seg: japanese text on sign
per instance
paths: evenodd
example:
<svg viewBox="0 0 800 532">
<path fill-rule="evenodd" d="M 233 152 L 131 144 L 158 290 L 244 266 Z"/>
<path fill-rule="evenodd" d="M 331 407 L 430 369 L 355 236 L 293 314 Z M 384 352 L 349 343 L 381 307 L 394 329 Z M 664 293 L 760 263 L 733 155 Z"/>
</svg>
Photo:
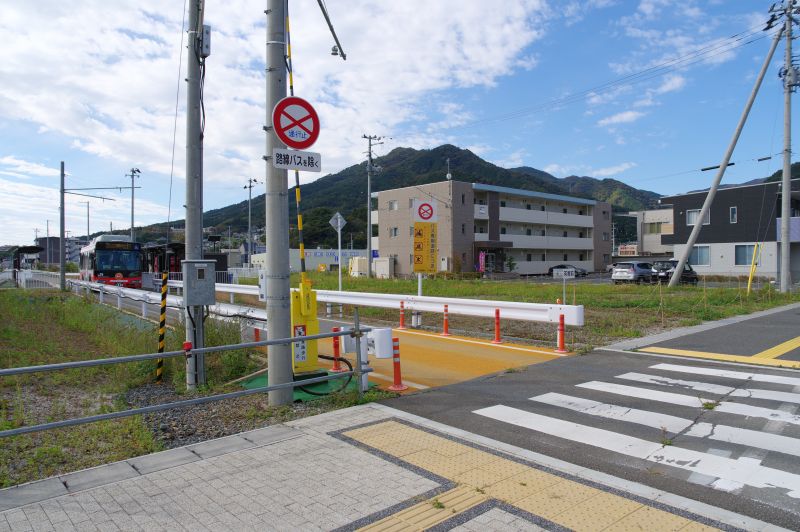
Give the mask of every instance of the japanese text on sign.
<svg viewBox="0 0 800 532">
<path fill-rule="evenodd" d="M 278 169 L 317 172 L 321 172 L 321 156 L 319 153 L 302 151 L 297 151 L 277 148 L 273 150 L 273 167 Z"/>
<path fill-rule="evenodd" d="M 437 238 L 437 224 L 429 222 L 414 222 L 414 229 L 413 254 L 413 271 L 416 273 L 436 273 Z"/>
</svg>

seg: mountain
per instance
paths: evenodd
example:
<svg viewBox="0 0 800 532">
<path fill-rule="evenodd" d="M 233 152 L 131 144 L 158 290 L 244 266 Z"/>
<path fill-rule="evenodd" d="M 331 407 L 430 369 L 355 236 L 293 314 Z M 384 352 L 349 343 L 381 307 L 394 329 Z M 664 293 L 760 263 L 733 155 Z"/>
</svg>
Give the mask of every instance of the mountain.
<svg viewBox="0 0 800 532">
<path fill-rule="evenodd" d="M 507 169 L 499 167 L 482 159 L 469 150 L 447 144 L 431 149 L 397 148 L 374 161 L 382 170 L 372 175 L 371 186 L 373 192 L 441 181 L 446 178 L 448 158 L 453 180 L 488 184 L 556 194 L 570 195 L 610 202 L 618 210 L 635 210 L 650 207 L 660 195 L 655 193 L 636 189 L 613 179 L 600 180 L 584 176 L 571 176 L 561 180 L 544 171 L 529 167 Z M 343 230 L 343 245 L 348 245 L 352 237 L 354 247 L 366 247 L 366 161 L 321 178 L 314 182 L 301 187 L 304 222 L 304 240 L 307 248 L 336 246 L 336 232 L 327 224 L 330 218 L 337 210 L 346 218 L 347 224 Z M 234 233 L 247 232 L 247 200 L 238 203 L 204 213 L 204 227 L 213 226 L 219 234 L 226 235 L 229 226 Z M 253 198 L 252 207 L 253 228 L 264 227 L 265 203 L 262 194 Z M 294 195 L 289 193 L 290 226 L 296 227 Z M 164 234 L 165 224 L 151 226 L 155 233 Z M 292 243 L 297 243 L 296 231 L 292 230 L 289 235 Z M 172 227 L 182 227 L 184 221 L 176 221 Z M 148 227 L 141 234 L 149 236 Z"/>
</svg>

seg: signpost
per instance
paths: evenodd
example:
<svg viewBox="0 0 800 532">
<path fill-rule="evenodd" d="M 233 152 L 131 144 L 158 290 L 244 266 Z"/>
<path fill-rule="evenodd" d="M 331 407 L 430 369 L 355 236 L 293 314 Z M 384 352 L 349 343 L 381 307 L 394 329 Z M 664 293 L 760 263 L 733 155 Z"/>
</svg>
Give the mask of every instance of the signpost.
<svg viewBox="0 0 800 532">
<path fill-rule="evenodd" d="M 557 268 L 553 270 L 553 278 L 562 278 L 562 304 L 566 304 L 566 283 L 567 279 L 574 279 L 576 275 L 576 270 L 573 268 Z"/>
<path fill-rule="evenodd" d="M 272 120 L 276 135 L 287 147 L 302 151 L 312 146 L 318 138 L 320 131 L 320 123 L 318 115 L 312 106 L 304 99 L 292 95 L 279 101 L 273 109 Z"/>
<path fill-rule="evenodd" d="M 413 271 L 419 274 L 426 273 L 431 274 L 436 272 L 437 238 L 438 219 L 437 204 L 435 200 L 415 200 L 412 204 L 413 230 Z"/>
<path fill-rule="evenodd" d="M 341 231 L 346 224 L 347 223 L 343 216 L 337 211 L 330 220 L 329 223 L 337 232 L 338 253 L 337 257 L 338 265 L 338 288 L 341 293 L 342 289 L 342 266 L 343 268 L 341 248 L 342 250 L 341 239 Z"/>
</svg>

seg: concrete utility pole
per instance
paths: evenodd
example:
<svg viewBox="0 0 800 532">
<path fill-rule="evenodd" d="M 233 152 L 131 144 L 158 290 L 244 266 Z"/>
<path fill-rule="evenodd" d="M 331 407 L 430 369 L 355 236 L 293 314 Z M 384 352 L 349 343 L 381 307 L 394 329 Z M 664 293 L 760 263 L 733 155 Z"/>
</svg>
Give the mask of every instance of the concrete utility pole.
<svg viewBox="0 0 800 532">
<path fill-rule="evenodd" d="M 252 191 L 254 184 L 261 183 L 254 178 L 248 178 L 248 185 L 246 185 L 242 188 L 248 189 L 248 238 L 247 243 L 248 259 L 248 263 L 252 266 L 253 245 L 252 236 L 252 220 L 251 213 Z"/>
<path fill-rule="evenodd" d="M 50 264 L 51 259 L 50 248 L 50 244 L 49 237 L 50 239 L 49 230 L 49 220 L 50 219 L 46 220 L 46 264 Z"/>
<path fill-rule="evenodd" d="M 203 258 L 202 239 L 203 223 L 202 219 L 203 197 L 203 134 L 201 124 L 201 70 L 203 60 L 200 53 L 203 15 L 203 0 L 191 0 L 189 10 L 188 42 L 187 49 L 187 111 L 186 134 L 186 211 L 185 234 L 185 260 L 199 260 Z M 185 310 L 186 338 L 196 348 L 204 348 L 203 306 L 186 306 Z M 205 374 L 204 355 L 196 354 L 186 360 L 186 382 L 188 390 L 195 390 L 197 385 L 205 384 Z"/>
<path fill-rule="evenodd" d="M 791 254 L 790 250 L 791 242 L 790 236 L 791 206 L 791 99 L 796 80 L 795 72 L 792 62 L 792 50 L 793 0 L 787 0 L 785 16 L 785 27 L 786 39 L 784 85 L 784 138 L 783 169 L 781 193 L 781 220 L 780 269 L 780 292 L 789 292 L 791 284 Z"/>
<path fill-rule="evenodd" d="M 265 158 L 266 164 L 265 205 L 266 223 L 270 230 L 266 234 L 267 255 L 266 260 L 266 295 L 267 335 L 270 340 L 292 337 L 290 315 L 289 234 L 288 225 L 288 171 L 274 168 L 271 160 L 274 148 L 286 149 L 275 134 L 272 122 L 272 112 L 275 106 L 287 93 L 286 48 L 286 23 L 285 0 L 267 0 L 266 21 L 267 32 L 266 39 L 266 126 Z M 293 381 L 293 365 L 291 344 L 271 345 L 268 352 L 268 385 L 285 384 Z M 289 404 L 293 401 L 293 389 L 282 389 L 269 392 L 269 405 L 274 406 Z"/>
<path fill-rule="evenodd" d="M 367 182 L 367 233 L 368 277 L 372 277 L 372 235 L 371 212 L 372 208 L 371 195 L 371 181 L 373 170 L 377 169 L 373 165 L 372 151 L 373 141 L 379 141 L 382 137 L 363 134 L 361 137 L 368 140 Z M 378 145 L 383 143 L 375 142 L 374 145 Z"/>
<path fill-rule="evenodd" d="M 134 194 L 135 188 L 134 183 L 134 179 L 136 175 L 141 173 L 138 168 L 131 168 L 130 173 L 125 175 L 131 177 L 131 220 L 130 237 L 132 242 L 135 242 L 134 221 Z"/>
<path fill-rule="evenodd" d="M 60 166 L 60 227 L 59 250 L 59 259 L 60 271 L 59 278 L 61 291 L 66 290 L 65 261 L 65 172 L 64 161 L 61 161 Z"/>
<path fill-rule="evenodd" d="M 692 231 L 669 283 L 669 287 L 675 287 L 679 283 L 686 263 L 697 240 L 705 218 L 708 214 L 716 192 L 730 160 L 761 84 L 784 31 L 780 30 L 775 36 L 741 116 L 739 122 L 720 165 L 716 176 L 711 186 L 693 227 Z"/>
</svg>

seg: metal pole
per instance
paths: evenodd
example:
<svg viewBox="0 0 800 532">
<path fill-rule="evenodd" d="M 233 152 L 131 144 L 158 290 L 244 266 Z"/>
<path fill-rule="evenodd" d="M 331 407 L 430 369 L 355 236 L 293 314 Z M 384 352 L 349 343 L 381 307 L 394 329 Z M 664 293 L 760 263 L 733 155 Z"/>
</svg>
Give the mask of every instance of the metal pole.
<svg viewBox="0 0 800 532">
<path fill-rule="evenodd" d="M 291 337 L 288 215 L 288 178 L 286 170 L 280 170 L 273 167 L 271 158 L 274 148 L 285 148 L 275 134 L 272 125 L 272 111 L 277 103 L 287 95 L 286 51 L 285 0 L 267 0 L 266 71 L 266 182 L 265 208 L 267 225 L 271 229 L 267 233 L 266 290 L 267 335 L 271 339 Z M 293 382 L 293 366 L 291 344 L 283 344 L 271 347 L 268 352 L 268 386 Z M 274 406 L 289 404 L 294 400 L 291 388 L 273 389 L 269 394 L 269 405 Z"/>
<path fill-rule="evenodd" d="M 90 238 L 90 202 L 88 201 L 86 202 L 87 208 L 87 244 Z"/>
<path fill-rule="evenodd" d="M 686 263 L 696 242 L 705 217 L 709 212 L 716 192 L 730 160 L 761 84 L 782 35 L 782 30 L 776 34 L 747 102 L 713 183 L 707 195 L 685 247 L 669 283 L 669 287 L 675 287 L 679 282 Z"/>
<path fill-rule="evenodd" d="M 46 220 L 46 263 L 49 265 L 51 262 L 50 246 L 50 242 L 49 237 L 50 239 L 49 230 L 49 220 Z"/>
<path fill-rule="evenodd" d="M 342 290 L 342 268 L 343 264 L 342 259 L 342 253 L 341 232 L 341 228 L 337 229 L 338 253 L 338 289 L 340 293 Z"/>
<path fill-rule="evenodd" d="M 252 243 L 251 207 L 252 195 L 252 189 L 253 185 L 252 180 L 249 180 L 248 185 L 249 194 L 248 201 L 248 244 L 247 248 L 248 252 L 248 265 L 252 266 L 252 256 L 253 252 Z"/>
<path fill-rule="evenodd" d="M 354 335 L 356 354 L 356 363 L 354 369 L 354 375 L 357 383 L 358 397 L 360 400 L 363 396 L 363 391 L 368 388 L 368 383 L 362 383 L 362 371 L 363 373 L 361 346 L 362 334 L 360 327 L 359 312 L 358 307 L 353 307 L 354 331 Z"/>
<path fill-rule="evenodd" d="M 134 169 L 131 169 L 131 175 L 130 173 L 131 181 L 131 226 L 130 233 L 131 242 L 135 242 L 134 231 L 134 180 L 135 174 Z"/>
<path fill-rule="evenodd" d="M 371 197 L 372 158 L 372 137 L 368 135 L 368 150 L 367 173 L 367 242 L 368 268 L 367 277 L 371 279 L 372 273 L 372 235 L 371 212 L 372 208 Z"/>
<path fill-rule="evenodd" d="M 186 203 L 185 242 L 185 260 L 202 260 L 202 219 L 203 157 L 202 150 L 203 134 L 201 128 L 201 100 L 200 87 L 201 75 L 200 40 L 202 24 L 202 0 L 190 0 L 187 54 L 187 112 L 186 135 Z M 200 348 L 204 347 L 203 306 L 185 307 L 186 341 L 191 342 L 193 347 Z M 194 390 L 198 384 L 205 384 L 204 365 L 204 354 L 199 354 L 186 358 L 186 381 L 187 389 Z"/>
<path fill-rule="evenodd" d="M 65 174 L 64 161 L 61 161 L 60 168 L 60 234 L 59 243 L 60 287 L 61 291 L 66 290 L 65 263 Z"/>
<path fill-rule="evenodd" d="M 786 38 L 784 88 L 784 142 L 783 165 L 781 193 L 781 231 L 780 254 L 780 291 L 784 293 L 790 291 L 791 279 L 791 245 L 790 232 L 791 210 L 791 100 L 794 80 L 792 60 L 792 26 L 793 22 L 792 13 L 794 0 L 787 0 L 785 28 Z"/>
</svg>

